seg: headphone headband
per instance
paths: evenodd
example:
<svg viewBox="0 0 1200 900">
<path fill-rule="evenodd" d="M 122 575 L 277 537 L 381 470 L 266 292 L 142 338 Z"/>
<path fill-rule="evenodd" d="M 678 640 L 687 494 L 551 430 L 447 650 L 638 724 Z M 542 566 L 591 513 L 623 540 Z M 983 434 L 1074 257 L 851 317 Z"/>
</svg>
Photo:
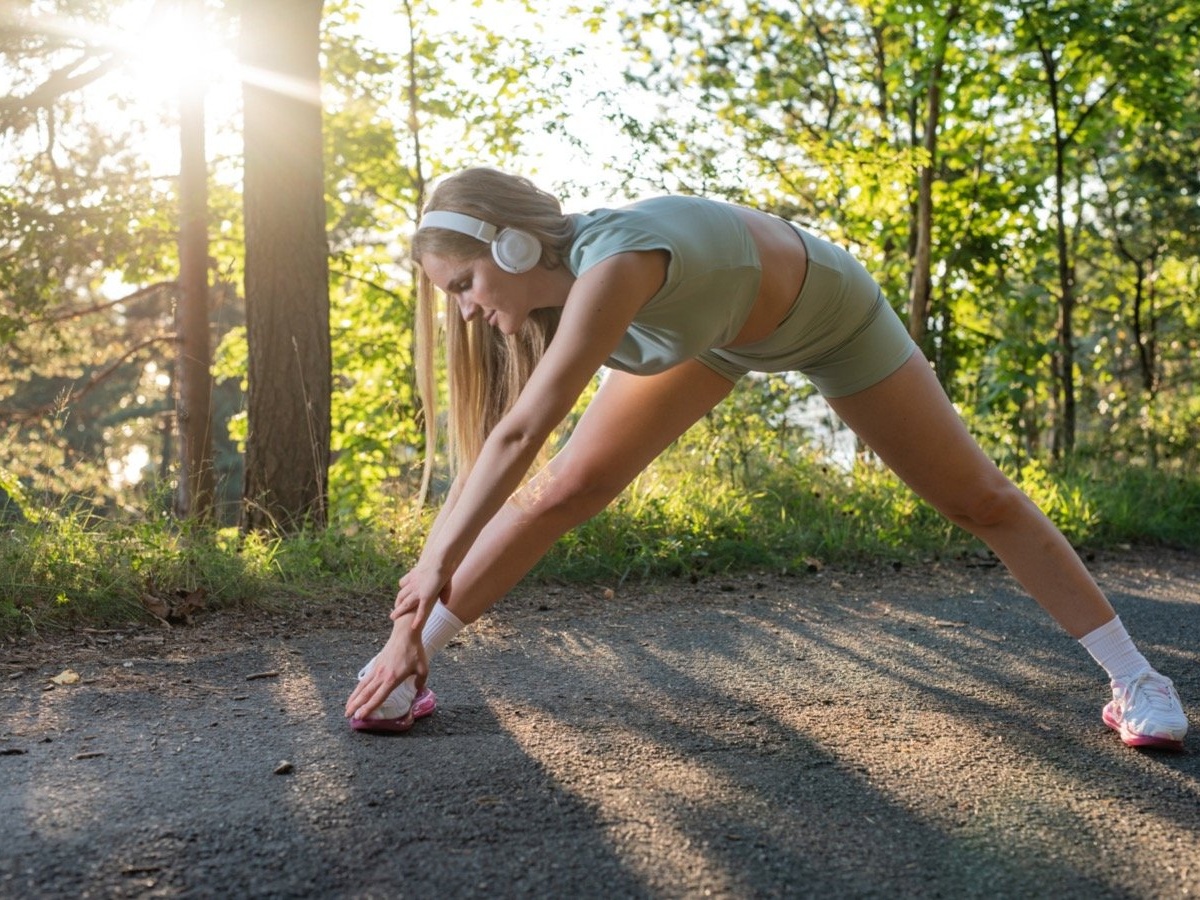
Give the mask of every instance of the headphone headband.
<svg viewBox="0 0 1200 900">
<path fill-rule="evenodd" d="M 491 246 L 492 256 L 498 266 L 506 272 L 518 274 L 528 271 L 536 266 L 542 255 L 541 243 L 532 233 L 515 228 L 501 228 L 466 214 L 443 210 L 436 210 L 425 213 L 418 226 L 418 231 L 427 228 L 442 228 L 472 237 Z"/>
<path fill-rule="evenodd" d="M 442 210 L 426 212 L 419 223 L 418 231 L 429 227 L 441 228 L 468 235 L 489 244 L 495 237 L 498 230 L 496 226 L 479 219 L 460 213 Z"/>
</svg>

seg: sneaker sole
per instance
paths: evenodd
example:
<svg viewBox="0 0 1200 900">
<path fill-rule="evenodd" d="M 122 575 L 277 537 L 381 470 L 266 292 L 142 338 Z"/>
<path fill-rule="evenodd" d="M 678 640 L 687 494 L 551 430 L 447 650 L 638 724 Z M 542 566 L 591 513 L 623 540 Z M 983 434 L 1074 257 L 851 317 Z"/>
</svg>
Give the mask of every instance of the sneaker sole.
<svg viewBox="0 0 1200 900">
<path fill-rule="evenodd" d="M 1136 734 L 1124 728 L 1122 724 L 1110 716 L 1107 708 L 1105 708 L 1102 715 L 1104 723 L 1111 729 L 1117 732 L 1125 745 L 1132 747 L 1165 749 L 1183 751 L 1183 741 L 1165 737 L 1142 735 Z"/>
<path fill-rule="evenodd" d="M 363 733 L 374 734 L 402 734 L 411 729 L 417 720 L 430 716 L 436 711 L 437 701 L 434 693 L 426 688 L 418 694 L 408 712 L 404 716 L 391 718 L 350 718 L 349 723 L 352 730 Z"/>
</svg>

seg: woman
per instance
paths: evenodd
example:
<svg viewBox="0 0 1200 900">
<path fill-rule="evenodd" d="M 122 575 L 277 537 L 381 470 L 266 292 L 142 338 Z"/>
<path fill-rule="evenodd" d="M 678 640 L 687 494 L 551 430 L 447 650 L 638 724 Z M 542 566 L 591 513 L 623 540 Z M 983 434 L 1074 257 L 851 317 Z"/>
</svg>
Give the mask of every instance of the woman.
<svg viewBox="0 0 1200 900">
<path fill-rule="evenodd" d="M 842 420 L 928 503 L 987 543 L 1023 586 L 1106 669 L 1114 693 L 1102 716 L 1128 745 L 1181 748 L 1188 724 L 1172 682 L 1150 668 L 1064 536 L 997 468 L 970 437 L 925 360 L 867 272 L 844 251 L 768 214 L 695 197 L 666 197 L 578 216 L 563 216 L 558 201 L 528 181 L 488 169 L 470 169 L 444 180 L 432 194 L 412 246 L 421 269 L 419 335 L 428 445 L 434 446 L 432 337 L 436 286 L 461 313 L 447 316 L 451 447 L 458 474 L 417 563 L 400 581 L 391 638 L 362 673 L 345 709 L 355 729 L 399 732 L 433 709 L 435 699 L 423 688 L 430 655 L 508 592 L 563 533 L 601 510 L 670 443 L 727 395 L 745 371 L 800 371 L 812 381 Z M 544 443 L 601 366 L 612 368 L 560 453 L 522 486 Z"/>
</svg>

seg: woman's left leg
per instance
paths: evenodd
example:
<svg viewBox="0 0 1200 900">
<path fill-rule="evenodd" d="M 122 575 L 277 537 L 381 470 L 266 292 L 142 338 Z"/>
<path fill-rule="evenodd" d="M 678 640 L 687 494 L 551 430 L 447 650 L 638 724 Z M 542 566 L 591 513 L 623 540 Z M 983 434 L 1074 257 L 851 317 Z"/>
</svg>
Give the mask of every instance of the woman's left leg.
<svg viewBox="0 0 1200 900">
<path fill-rule="evenodd" d="M 1070 634 L 1079 639 L 1110 676 L 1113 698 L 1104 708 L 1103 719 L 1128 745 L 1180 748 L 1189 725 L 1172 682 L 1152 669 L 1135 647 L 1113 609 L 1065 537 L 1021 490 L 1002 474 L 969 434 L 922 355 L 917 351 L 897 371 L 870 388 L 848 396 L 828 400 L 835 411 L 906 483 L 947 517 L 987 543 L 1027 591 Z"/>
<path fill-rule="evenodd" d="M 465 623 L 473 622 L 514 586 L 561 536 L 603 509 L 672 442 L 727 395 L 734 384 L 700 362 L 690 361 L 650 377 L 610 371 L 560 452 L 529 483 L 519 490 L 485 527 L 452 578 L 447 605 Z"/>
<path fill-rule="evenodd" d="M 946 396 L 924 357 L 917 351 L 899 370 L 865 391 L 828 401 L 840 418 L 910 487 L 949 519 L 983 540 L 1007 566 L 1017 580 L 1073 637 L 1081 637 L 1114 618 L 1115 612 L 1065 537 L 1021 490 L 1000 471 L 973 439 Z"/>
</svg>

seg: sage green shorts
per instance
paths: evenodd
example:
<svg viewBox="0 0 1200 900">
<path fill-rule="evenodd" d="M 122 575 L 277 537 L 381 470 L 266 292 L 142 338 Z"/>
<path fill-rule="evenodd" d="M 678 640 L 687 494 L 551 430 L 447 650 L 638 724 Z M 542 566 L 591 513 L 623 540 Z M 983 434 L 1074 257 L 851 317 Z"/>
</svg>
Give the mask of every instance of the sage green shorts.
<svg viewBox="0 0 1200 900">
<path fill-rule="evenodd" d="M 867 270 L 844 249 L 796 228 L 808 252 L 808 268 L 802 288 L 793 306 L 776 331 L 760 341 L 731 348 L 708 350 L 697 359 L 734 382 L 750 371 L 765 372 L 801 371 L 825 397 L 847 396 L 874 385 L 901 367 L 917 348 L 900 319 L 882 295 L 881 290 Z"/>
</svg>

